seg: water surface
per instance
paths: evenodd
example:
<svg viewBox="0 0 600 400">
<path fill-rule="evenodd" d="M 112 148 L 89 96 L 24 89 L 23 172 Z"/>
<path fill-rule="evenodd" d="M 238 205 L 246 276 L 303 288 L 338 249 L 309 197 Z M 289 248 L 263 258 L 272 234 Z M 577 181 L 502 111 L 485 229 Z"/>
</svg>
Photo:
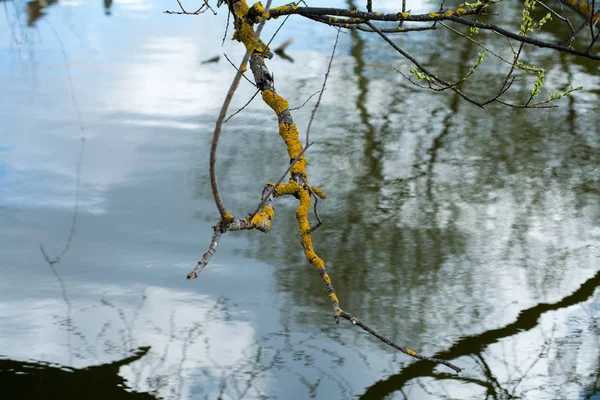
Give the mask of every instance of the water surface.
<svg viewBox="0 0 600 400">
<path fill-rule="evenodd" d="M 375 37 L 342 33 L 327 89 L 311 131 L 312 148 L 307 152 L 311 182 L 330 196 L 318 205 L 325 223 L 314 235 L 315 247 L 328 266 L 343 307 L 395 341 L 417 351 L 447 359 L 466 369 L 460 374 L 398 354 L 348 324 L 335 325 L 320 276 L 303 259 L 294 216 L 296 201 L 278 199 L 272 233 L 227 233 L 211 263 L 194 282 L 183 279 L 208 246 L 217 217 L 208 179 L 209 145 L 216 114 L 235 71 L 221 54 L 240 60 L 243 46 L 223 39 L 225 14 L 190 17 L 164 15 L 178 4 L 135 0 L 108 2 L 4 2 L 0 28 L 1 137 L 0 148 L 0 390 L 1 398 L 142 398 L 193 399 L 236 398 L 495 399 L 581 399 L 598 397 L 600 381 L 599 203 L 598 64 L 531 48 L 528 57 L 548 66 L 548 90 L 557 92 L 573 84 L 586 88 L 561 102 L 559 109 L 522 111 L 494 106 L 482 111 L 450 94 L 438 94 L 409 85 L 392 67 L 405 71 L 411 66 Z M 288 162 L 272 113 L 258 100 L 225 125 L 217 164 L 226 205 L 239 216 L 254 210 L 265 182 L 277 180 Z M 292 17 L 273 43 L 295 38 L 288 52 L 295 62 L 277 58 L 269 62 L 279 92 L 297 107 L 321 87 L 336 31 Z M 456 36 L 441 30 L 397 38 L 397 43 L 449 78 L 464 76 L 480 51 L 474 46 L 455 47 Z M 504 70 L 491 60 L 483 64 L 467 88 L 478 93 L 501 82 Z M 256 90 L 243 81 L 231 111 L 243 106 Z M 292 115 L 304 133 L 315 98 Z M 532 82 L 515 83 L 515 100 L 526 98 Z M 218 63 L 202 62 L 220 54 Z M 413 11 L 428 7 L 415 1 Z"/>
</svg>

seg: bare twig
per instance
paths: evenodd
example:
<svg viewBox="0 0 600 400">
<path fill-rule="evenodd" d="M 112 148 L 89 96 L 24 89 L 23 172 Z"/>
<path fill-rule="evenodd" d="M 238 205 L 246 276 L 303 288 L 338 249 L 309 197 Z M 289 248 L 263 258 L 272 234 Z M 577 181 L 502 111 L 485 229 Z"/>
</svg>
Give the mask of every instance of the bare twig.
<svg viewBox="0 0 600 400">
<path fill-rule="evenodd" d="M 270 39 L 267 43 L 267 47 L 269 47 L 272 42 L 283 26 L 286 23 L 290 16 L 288 15 L 282 22 L 276 30 Z M 283 45 L 274 51 L 277 51 L 281 49 L 281 51 L 285 50 L 285 48 Z M 290 39 L 286 42 L 288 46 L 289 44 L 294 39 Z M 282 50 L 281 47 L 284 47 Z"/>
<path fill-rule="evenodd" d="M 308 102 L 313 97 L 317 94 L 321 92 L 319 91 L 317 91 L 315 92 L 309 96 L 307 100 L 301 105 L 297 107 L 291 108 L 289 109 L 290 111 L 297 110 L 305 106 Z"/>
<path fill-rule="evenodd" d="M 317 219 L 317 224 L 316 224 L 310 228 L 310 232 L 312 233 L 313 232 L 319 228 L 324 224 L 324 222 L 320 217 L 319 213 L 318 212 L 318 205 L 319 197 L 309 185 L 307 185 L 308 189 L 315 200 L 314 208 L 313 208 L 315 215 Z"/>
<path fill-rule="evenodd" d="M 207 7 L 207 9 L 211 9 L 212 13 L 216 15 L 215 11 L 211 8 L 207 1 L 205 0 L 203 5 L 197 10 L 193 12 L 186 11 L 182 4 L 180 0 L 176 0 L 181 10 L 182 11 L 164 11 L 165 14 L 188 15 L 198 15 L 202 14 L 206 11 L 205 7 Z"/>
<path fill-rule="evenodd" d="M 505 63 L 510 65 L 514 65 L 514 63 L 510 62 L 483 45 L 478 41 L 456 30 L 447 24 L 440 22 L 440 25 L 460 36 L 467 40 L 468 40 L 475 44 L 487 52 L 491 54 Z"/>
<path fill-rule="evenodd" d="M 354 325 L 356 325 L 386 344 L 400 351 L 405 354 L 417 359 L 445 365 L 458 373 L 460 373 L 463 369 L 445 360 L 438 359 L 425 356 L 418 354 L 412 350 L 406 348 L 398 345 L 375 331 L 371 328 L 350 314 L 344 311 L 343 310 L 340 316 L 345 319 L 349 321 Z"/>
<path fill-rule="evenodd" d="M 235 70 L 239 72 L 239 68 L 235 65 L 227 55 L 226 53 L 223 53 L 224 56 L 229 63 L 233 66 Z M 250 80 L 249 78 L 244 75 L 243 76 L 243 78 L 248 82 L 255 87 L 257 87 L 255 83 Z M 243 72 L 241 73 L 243 74 Z"/>
<path fill-rule="evenodd" d="M 230 22 L 231 11 L 230 11 L 228 7 L 226 25 L 224 33 L 222 40 L 222 45 L 221 45 L 223 48 L 226 39 Z"/>
<path fill-rule="evenodd" d="M 208 250 L 204 254 L 201 259 L 197 264 L 195 268 L 188 274 L 186 279 L 190 280 L 197 278 L 198 274 L 203 270 L 210 260 L 215 253 L 220 239 L 222 235 L 226 232 L 222 225 L 220 220 L 219 222 L 214 228 L 214 233 L 212 238 Z"/>
<path fill-rule="evenodd" d="M 228 122 L 229 120 L 239 113 L 249 105 L 260 92 L 260 90 L 257 90 L 247 103 L 226 119 L 225 119 L 224 123 Z"/>
<path fill-rule="evenodd" d="M 340 29 L 338 28 L 331 56 L 329 62 L 327 70 L 324 78 L 323 83 L 317 102 L 314 107 L 308 125 L 306 135 L 306 143 L 308 146 L 309 140 L 309 134 L 312 123 L 315 117 L 316 112 L 320 104 L 321 99 L 326 87 L 326 83 L 331 69 L 332 63 L 335 53 L 339 39 Z"/>
</svg>

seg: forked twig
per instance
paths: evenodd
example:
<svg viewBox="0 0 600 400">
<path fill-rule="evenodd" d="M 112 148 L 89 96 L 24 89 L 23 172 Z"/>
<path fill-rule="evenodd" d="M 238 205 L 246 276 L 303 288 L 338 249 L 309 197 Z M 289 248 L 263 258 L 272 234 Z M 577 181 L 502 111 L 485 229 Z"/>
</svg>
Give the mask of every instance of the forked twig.
<svg viewBox="0 0 600 400">
<path fill-rule="evenodd" d="M 188 274 L 186 279 L 190 280 L 197 278 L 199 274 L 205 267 L 215 253 L 221 236 L 229 230 L 235 230 L 254 229 L 243 220 L 235 220 L 225 225 L 222 219 L 212 228 L 215 230 L 208 249 L 203 255 L 201 259 L 190 273 Z M 302 151 L 290 164 L 277 183 L 273 186 L 268 188 L 268 192 L 263 191 L 262 199 L 257 208 L 253 213 L 249 214 L 248 221 L 251 221 L 254 216 L 264 207 L 267 202 L 272 201 L 276 187 L 280 184 L 291 169 L 313 143 L 311 143 L 302 150 Z"/>
<path fill-rule="evenodd" d="M 295 164 L 300 160 L 306 151 L 314 142 L 313 142 L 306 145 L 296 158 L 293 160 L 277 182 L 272 187 L 269 195 L 273 195 L 276 189 L 281 183 L 285 177 L 290 171 Z M 252 213 L 250 218 L 254 216 L 264 206 L 265 200 L 263 199 L 259 204 L 256 210 Z"/>
</svg>

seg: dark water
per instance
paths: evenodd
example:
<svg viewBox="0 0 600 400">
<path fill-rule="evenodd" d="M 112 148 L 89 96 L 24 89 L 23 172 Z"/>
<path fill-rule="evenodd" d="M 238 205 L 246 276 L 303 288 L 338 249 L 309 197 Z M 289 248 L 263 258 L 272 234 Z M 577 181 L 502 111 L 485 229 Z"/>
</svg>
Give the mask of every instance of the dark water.
<svg viewBox="0 0 600 400">
<path fill-rule="evenodd" d="M 218 63 L 201 63 L 224 52 L 238 61 L 244 49 L 227 39 L 221 48 L 226 16 L 177 17 L 161 13 L 177 3 L 136 1 L 74 2 L 2 2 L 0 24 L 0 268 L 0 399 L 128 398 L 207 399 L 267 398 L 464 399 L 580 399 L 600 397 L 600 277 L 598 240 L 600 236 L 600 157 L 598 64 L 532 49 L 525 54 L 532 63 L 547 65 L 547 90 L 557 92 L 571 84 L 585 87 L 554 110 L 521 111 L 494 106 L 482 111 L 452 95 L 423 91 L 407 83 L 392 67 L 407 71 L 410 66 L 374 37 L 342 33 L 328 87 L 310 134 L 315 143 L 308 152 L 310 180 L 330 195 L 319 207 L 326 224 L 314 234 L 315 247 L 327 264 L 343 306 L 388 337 L 419 352 L 447 359 L 466 369 L 461 375 L 396 353 L 345 323 L 335 326 L 320 276 L 302 258 L 292 200 L 278 200 L 272 233 L 226 234 L 214 259 L 195 282 L 183 279 L 207 247 L 217 215 L 208 180 L 209 143 L 217 112 L 235 70 L 221 57 Z M 219 175 L 226 205 L 239 216 L 254 209 L 265 181 L 277 180 L 288 163 L 274 117 L 259 100 L 225 125 L 219 156 Z M 336 31 L 292 17 L 274 43 L 295 39 L 288 51 L 294 64 L 278 57 L 269 63 L 279 91 L 296 107 L 320 88 Z M 440 30 L 396 39 L 398 43 L 449 79 L 465 75 L 480 51 L 473 44 L 456 47 L 457 37 Z M 501 83 L 505 66 L 487 58 L 467 88 L 481 96 Z M 255 88 L 244 82 L 234 100 L 234 111 L 251 97 Z M 314 100 L 293 114 L 304 133 Z M 526 100 L 532 81 L 515 83 L 514 100 Z M 430 5 L 413 3 L 414 12 Z"/>
</svg>

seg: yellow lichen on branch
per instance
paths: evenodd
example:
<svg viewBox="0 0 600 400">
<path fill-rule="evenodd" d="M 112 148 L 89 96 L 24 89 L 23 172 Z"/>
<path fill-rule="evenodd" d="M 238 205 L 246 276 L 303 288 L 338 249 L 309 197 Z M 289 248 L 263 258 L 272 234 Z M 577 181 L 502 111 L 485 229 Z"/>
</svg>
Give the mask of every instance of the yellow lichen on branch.
<svg viewBox="0 0 600 400">
<path fill-rule="evenodd" d="M 311 204 L 311 200 L 309 192 L 305 190 L 302 190 L 297 193 L 300 203 L 297 208 L 296 213 L 296 217 L 298 221 L 299 227 L 300 232 L 302 236 L 302 243 L 305 250 L 307 261 L 312 262 L 312 258 L 317 256 L 312 249 L 312 243 L 310 234 L 305 234 L 310 232 L 310 226 L 308 220 L 308 215 L 310 208 Z M 307 254 L 307 251 L 312 252 Z"/>
<path fill-rule="evenodd" d="M 279 124 L 279 133 L 286 144 L 288 153 L 290 159 L 296 159 L 302 151 L 302 145 L 299 139 L 299 136 L 297 128 L 295 124 L 288 124 L 283 122 Z M 305 157 L 301 156 L 292 167 L 290 171 L 294 174 L 301 174 L 307 177 L 306 168 L 307 162 Z"/>
<path fill-rule="evenodd" d="M 309 224 L 308 215 L 311 204 L 311 197 L 309 191 L 302 189 L 296 193 L 299 199 L 300 203 L 297 208 L 296 213 L 296 218 L 297 218 L 301 235 L 301 242 L 303 247 L 306 260 L 315 266 L 320 273 L 327 287 L 333 307 L 337 316 L 341 315 L 342 311 L 339 306 L 339 301 L 331 285 L 331 281 L 325 269 L 325 263 L 315 252 L 312 244 L 311 229 Z"/>
<path fill-rule="evenodd" d="M 311 186 L 311 189 L 315 195 L 322 199 L 326 199 L 327 197 L 327 195 L 320 189 L 316 187 Z"/>
<path fill-rule="evenodd" d="M 290 179 L 289 183 L 276 186 L 274 193 L 277 197 L 288 195 L 292 195 L 298 198 L 300 202 L 296 210 L 296 218 L 298 222 L 301 238 L 301 242 L 306 260 L 315 266 L 321 275 L 326 286 L 336 317 L 341 316 L 342 312 L 339 306 L 339 300 L 334 291 L 329 275 L 327 274 L 324 261 L 316 254 L 313 246 L 311 234 L 312 230 L 310 226 L 308 216 L 311 206 L 311 192 L 321 198 L 326 198 L 325 194 L 320 188 L 312 187 L 308 188 L 308 183 L 305 188 L 299 184 L 294 180 Z M 294 124 L 290 125 L 283 122 L 280 125 L 280 133 L 288 148 L 288 153 L 291 158 L 296 158 L 302 150 L 297 129 Z M 302 175 L 305 181 L 307 179 L 306 170 L 306 160 L 302 156 L 292 168 L 290 172 Z M 266 98 L 274 99 L 272 91 Z"/>
<path fill-rule="evenodd" d="M 293 3 L 294 4 L 280 6 L 280 7 L 271 8 L 270 13 L 279 14 L 287 12 L 289 10 L 295 10 L 299 8 L 299 6 L 297 4 Z M 276 16 L 272 18 L 278 18 L 278 16 Z"/>
<path fill-rule="evenodd" d="M 275 190 L 275 196 L 278 197 L 288 195 L 293 195 L 297 193 L 302 188 L 295 182 L 290 182 L 292 183 L 278 185 Z"/>
<path fill-rule="evenodd" d="M 235 31 L 232 38 L 243 43 L 248 51 L 254 50 L 255 52 L 264 53 L 268 51 L 268 48 L 264 42 L 258 38 L 255 37 L 255 32 L 253 27 L 253 23 L 249 17 L 250 8 L 245 0 L 240 0 L 234 3 L 234 9 L 235 19 L 234 23 L 235 27 Z M 260 10 L 261 4 L 259 3 L 253 5 L 253 9 Z M 261 13 L 259 10 L 259 14 L 264 14 L 264 6 Z"/>
<path fill-rule="evenodd" d="M 296 125 L 283 122 L 279 123 L 279 132 L 287 147 L 288 154 L 291 160 L 298 157 L 302 151 L 303 147 L 299 139 L 299 134 Z M 263 101 L 279 116 L 284 111 L 289 109 L 289 104 L 285 99 L 276 93 L 270 90 L 264 90 L 262 94 Z M 303 155 L 291 168 L 291 173 L 298 173 L 307 176 L 306 171 L 306 160 Z"/>
<path fill-rule="evenodd" d="M 226 212 L 223 218 L 226 222 L 230 222 L 234 221 L 235 217 L 227 211 Z"/>
<path fill-rule="evenodd" d="M 264 7 L 261 2 L 258 2 L 254 4 L 253 5 L 250 9 L 258 15 L 259 15 L 264 19 L 270 19 L 270 17 L 269 13 L 266 13 L 266 11 Z"/>
<path fill-rule="evenodd" d="M 274 211 L 271 206 L 265 205 L 263 209 L 252 218 L 250 222 L 250 227 L 254 227 L 263 232 L 269 231 L 271 227 L 271 221 L 274 217 Z"/>
<path fill-rule="evenodd" d="M 288 102 L 282 97 L 270 90 L 264 90 L 262 94 L 263 101 L 278 115 L 289 108 Z"/>
</svg>

